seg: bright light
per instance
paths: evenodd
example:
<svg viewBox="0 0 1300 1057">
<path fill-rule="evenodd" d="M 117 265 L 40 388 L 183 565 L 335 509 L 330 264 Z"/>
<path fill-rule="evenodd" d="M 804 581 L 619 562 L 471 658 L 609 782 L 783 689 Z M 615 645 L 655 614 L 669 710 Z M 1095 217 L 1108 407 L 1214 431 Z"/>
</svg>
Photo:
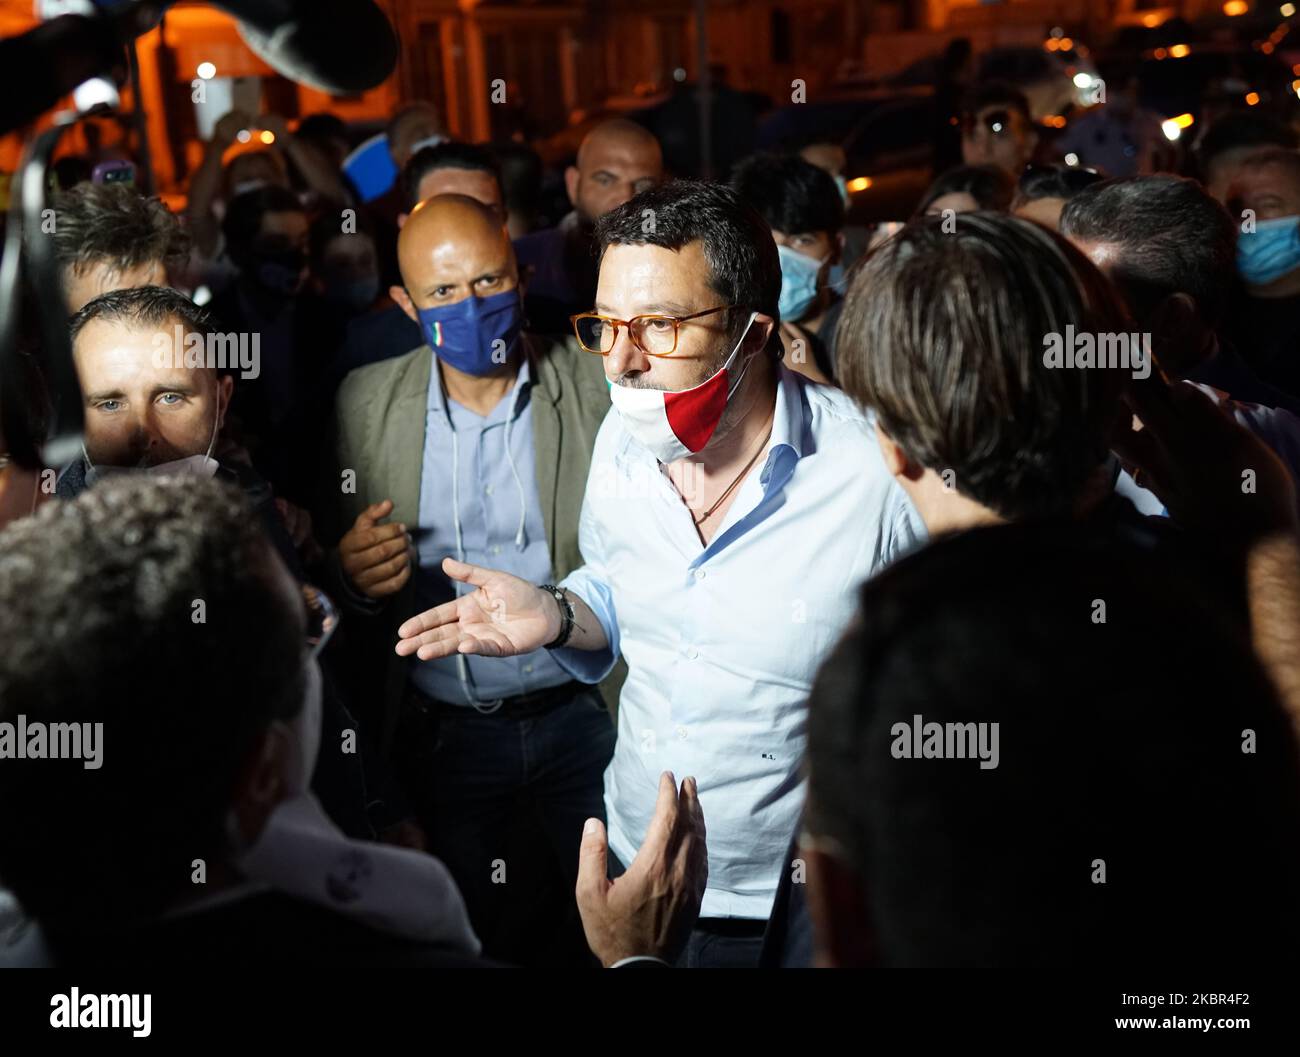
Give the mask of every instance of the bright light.
<svg viewBox="0 0 1300 1057">
<path fill-rule="evenodd" d="M 1163 134 L 1172 142 L 1177 141 L 1180 137 L 1183 130 L 1191 126 L 1194 122 L 1194 116 L 1188 112 L 1162 122 L 1161 126 Z"/>
<path fill-rule="evenodd" d="M 1258 93 L 1253 91 L 1246 94 L 1245 101 L 1248 106 L 1256 106 L 1260 101 L 1260 97 Z"/>
<path fill-rule="evenodd" d="M 872 180 L 868 177 L 860 177 L 847 181 L 846 187 L 851 192 L 858 192 L 866 190 L 872 186 Z"/>
<path fill-rule="evenodd" d="M 213 63 L 204 61 L 199 64 L 196 71 L 198 77 L 205 80 L 212 79 L 216 74 L 216 68 Z"/>
<path fill-rule="evenodd" d="M 1064 157 L 1065 164 L 1068 166 L 1077 166 L 1079 161 L 1078 156 L 1073 153 L 1067 153 Z"/>
<path fill-rule="evenodd" d="M 1045 49 L 1049 51 L 1056 51 L 1060 48 L 1059 41 L 1055 38 L 1048 38 L 1044 43 Z"/>
<path fill-rule="evenodd" d="M 1085 72 L 1081 72 L 1074 75 L 1073 82 L 1077 88 L 1087 89 L 1093 82 L 1091 75 Z"/>
<path fill-rule="evenodd" d="M 1155 49 L 1153 54 L 1155 59 L 1162 60 L 1167 57 L 1167 51 L 1164 47 Z"/>
<path fill-rule="evenodd" d="M 1243 15 L 1247 13 L 1249 9 L 1249 5 L 1247 0 L 1228 0 L 1223 5 L 1223 10 L 1224 14 L 1230 17 L 1234 17 Z"/>
<path fill-rule="evenodd" d="M 1186 57 L 1190 52 L 1190 47 L 1184 43 L 1171 46 L 1169 53 L 1173 58 L 1179 58 Z"/>
<path fill-rule="evenodd" d="M 263 144 L 270 145 L 274 143 L 276 138 L 273 132 L 265 130 L 260 133 L 259 138 Z"/>
<path fill-rule="evenodd" d="M 1161 13 L 1151 13 L 1143 16 L 1142 20 L 1142 25 L 1146 28 L 1156 28 L 1166 21 L 1166 16 Z"/>
<path fill-rule="evenodd" d="M 1280 13 L 1283 17 L 1289 18 L 1295 15 L 1296 11 L 1295 5 L 1291 3 L 1286 3 L 1281 6 Z"/>
<path fill-rule="evenodd" d="M 1059 40 L 1059 49 L 1063 51 L 1072 50 L 1074 45 L 1072 38 L 1064 37 Z"/>
<path fill-rule="evenodd" d="M 236 136 L 237 140 L 242 143 L 248 143 L 251 139 L 251 134 L 249 130 L 243 129 L 238 132 Z"/>
</svg>

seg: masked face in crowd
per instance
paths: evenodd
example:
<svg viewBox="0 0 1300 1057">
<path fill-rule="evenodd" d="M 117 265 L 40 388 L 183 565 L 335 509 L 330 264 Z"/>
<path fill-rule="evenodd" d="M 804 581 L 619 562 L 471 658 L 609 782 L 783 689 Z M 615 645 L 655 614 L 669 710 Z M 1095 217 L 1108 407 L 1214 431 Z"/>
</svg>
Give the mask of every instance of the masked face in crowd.
<svg viewBox="0 0 1300 1057">
<path fill-rule="evenodd" d="M 1246 284 L 1253 289 L 1264 289 L 1296 275 L 1300 268 L 1300 168 L 1272 162 L 1240 166 L 1233 178 L 1230 212 L 1243 218 L 1239 228 L 1237 248 L 1237 268 Z"/>
<path fill-rule="evenodd" d="M 702 243 L 693 242 L 676 251 L 652 245 L 613 244 L 606 249 L 601 262 L 594 314 L 620 321 L 649 316 L 676 317 L 680 322 L 656 318 L 638 320 L 636 341 L 625 324 L 579 321 L 579 339 L 586 348 L 606 351 L 604 365 L 613 403 L 626 429 L 661 462 L 671 462 L 703 449 L 710 441 L 724 437 L 738 417 L 734 400 L 748 369 L 764 347 L 774 322 L 768 317 L 726 304 L 710 284 L 710 271 Z"/>
<path fill-rule="evenodd" d="M 843 241 L 842 237 L 826 231 L 792 234 L 774 231 L 773 235 L 778 247 L 782 276 L 782 284 L 779 305 L 782 322 L 795 322 L 807 316 L 826 283 L 829 271 L 838 260 Z"/>
<path fill-rule="evenodd" d="M 248 259 L 241 264 L 245 279 L 256 289 L 272 299 L 286 299 L 298 294 L 308 275 L 307 251 L 308 225 L 306 214 L 298 211 L 277 211 L 264 214 L 261 227 L 250 248 Z"/>
<path fill-rule="evenodd" d="M 469 375 L 483 376 L 510 369 L 524 323 L 516 263 L 511 244 L 495 213 L 477 201 L 455 194 L 428 199 L 404 224 L 399 240 L 399 261 L 405 287 L 393 287 L 390 294 L 412 320 L 420 324 L 427 343 L 444 365 Z"/>
<path fill-rule="evenodd" d="M 185 342 L 177 339 L 175 322 L 153 329 L 141 329 L 116 320 L 94 319 L 79 332 L 74 343 L 74 356 L 85 403 L 85 453 L 92 467 L 152 468 L 185 459 L 210 455 L 228 404 L 233 383 L 230 377 L 220 378 L 212 368 L 185 366 Z"/>
<path fill-rule="evenodd" d="M 321 295 L 349 313 L 361 313 L 371 307 L 379 296 L 380 282 L 377 254 L 373 240 L 368 235 L 357 233 L 350 234 L 340 233 L 326 245 L 314 278 Z"/>
</svg>

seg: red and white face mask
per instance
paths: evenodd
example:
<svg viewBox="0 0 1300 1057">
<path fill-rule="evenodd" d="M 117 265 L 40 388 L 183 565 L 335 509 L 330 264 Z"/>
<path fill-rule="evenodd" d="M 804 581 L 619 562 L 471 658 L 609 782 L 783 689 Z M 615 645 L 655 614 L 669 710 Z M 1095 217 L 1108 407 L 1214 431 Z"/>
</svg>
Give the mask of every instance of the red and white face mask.
<svg viewBox="0 0 1300 1057">
<path fill-rule="evenodd" d="M 757 315 L 752 312 L 744 332 L 722 367 L 707 380 L 691 388 L 674 392 L 648 388 L 634 388 L 616 384 L 611 386 L 610 395 L 624 428 L 662 463 L 669 463 L 702 450 L 712 436 L 730 399 L 740 384 L 749 364 L 733 377 L 730 369 Z"/>
</svg>

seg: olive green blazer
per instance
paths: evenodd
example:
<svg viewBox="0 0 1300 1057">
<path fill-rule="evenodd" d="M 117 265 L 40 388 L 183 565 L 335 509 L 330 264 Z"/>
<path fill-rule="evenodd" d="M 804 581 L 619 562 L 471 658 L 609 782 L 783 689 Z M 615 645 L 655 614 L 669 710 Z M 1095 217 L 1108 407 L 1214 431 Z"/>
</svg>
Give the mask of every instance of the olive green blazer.
<svg viewBox="0 0 1300 1057">
<path fill-rule="evenodd" d="M 427 398 L 434 353 L 425 344 L 405 355 L 353 370 L 342 383 L 336 401 L 331 463 L 323 493 L 321 537 L 334 545 L 367 506 L 390 498 L 395 504 L 389 521 L 418 528 Z M 578 541 L 579 521 L 595 438 L 611 404 L 600 357 L 584 352 L 572 338 L 562 343 L 525 335 L 524 342 L 533 381 L 530 397 L 537 487 L 555 576 L 558 581 L 583 563 Z M 363 721 L 379 722 L 383 751 L 390 749 L 406 688 L 408 661 L 395 656 L 396 628 L 417 611 L 413 579 L 397 594 L 379 604 L 364 605 L 343 583 L 335 554 L 330 579 L 345 613 L 339 629 L 346 643 L 349 667 L 371 673 L 354 687 L 352 697 L 362 696 Z M 621 664 L 601 688 L 612 710 L 625 670 Z M 374 701 L 376 670 L 385 672 L 382 702 Z"/>
</svg>

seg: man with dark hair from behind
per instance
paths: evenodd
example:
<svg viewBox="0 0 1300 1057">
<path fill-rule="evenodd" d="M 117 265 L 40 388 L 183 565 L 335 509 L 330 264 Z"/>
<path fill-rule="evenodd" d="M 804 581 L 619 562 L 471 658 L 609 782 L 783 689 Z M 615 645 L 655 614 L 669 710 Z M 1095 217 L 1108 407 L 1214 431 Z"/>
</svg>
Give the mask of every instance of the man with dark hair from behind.
<svg viewBox="0 0 1300 1057">
<path fill-rule="evenodd" d="M 245 968 L 331 966 L 457 967 L 481 965 L 460 897 L 441 863 L 422 853 L 347 839 L 325 819 L 306 788 L 321 743 L 317 657 L 337 619 L 325 598 L 291 579 L 237 493 L 215 481 L 135 476 L 106 482 L 73 502 L 51 504 L 0 535 L 0 723 L 82 725 L 77 758 L 7 758 L 0 768 L 0 798 L 24 808 L 0 813 L 0 879 L 39 926 L 4 938 L 0 963 L 135 967 L 216 965 Z M 704 866 L 703 823 L 690 779 L 678 797 L 664 779 L 655 815 L 660 839 L 626 881 L 588 901 L 602 910 L 592 946 L 607 966 L 629 957 L 672 958 L 698 908 Z M 194 620 L 196 599 L 204 602 L 204 620 Z"/>
<path fill-rule="evenodd" d="M 834 373 L 834 336 L 842 300 L 829 284 L 830 271 L 839 262 L 843 249 L 844 205 L 833 176 L 797 155 L 756 154 L 741 161 L 734 170 L 729 185 L 767 221 L 777 245 L 782 275 L 780 332 L 786 365 L 818 382 L 830 382 Z"/>
<path fill-rule="evenodd" d="M 1125 395 L 1144 428 L 1119 430 L 1114 443 L 1152 478 L 1181 528 L 1210 543 L 1244 573 L 1250 624 L 1235 621 L 1170 548 L 1153 549 L 1134 534 L 1101 540 L 1083 524 L 1056 520 L 980 529 L 945 540 L 894 567 L 863 590 L 859 620 L 820 672 L 810 708 L 810 793 L 802 846 L 821 965 L 1259 964 L 1289 958 L 1300 932 L 1293 896 L 1300 873 L 1300 782 L 1295 735 L 1300 732 L 1300 565 L 1295 485 L 1273 452 L 1201 392 L 1151 376 Z M 978 751 L 936 753 L 906 736 L 924 722 L 964 724 Z M 1242 926 L 1241 906 L 1250 905 L 1267 928 Z M 1241 489 L 1243 467 L 1258 474 L 1258 489 Z M 1206 832 L 1224 835 L 1207 855 Z"/>
<path fill-rule="evenodd" d="M 176 217 L 160 199 L 143 197 L 134 187 L 123 184 L 96 185 L 87 182 L 60 195 L 55 199 L 54 251 L 59 264 L 69 313 L 74 313 L 94 297 L 113 290 L 136 286 L 167 286 L 170 272 L 183 267 L 189 250 L 189 240 Z"/>
<path fill-rule="evenodd" d="M 969 212 L 988 211 L 1004 212 L 1010 208 L 1015 189 L 1015 181 L 1003 168 L 990 165 L 963 165 L 940 174 L 924 192 L 914 215 L 952 215 Z"/>
<path fill-rule="evenodd" d="M 860 619 L 820 671 L 810 704 L 809 797 L 802 847 L 819 964 L 837 966 L 1257 965 L 1289 960 L 1300 936 L 1293 895 L 1300 880 L 1300 783 L 1295 742 L 1275 693 L 1240 631 L 1180 571 L 1144 548 L 1123 544 L 1098 549 L 1095 539 L 1059 522 L 987 528 L 933 544 L 863 588 Z M 920 724 L 964 724 L 965 758 L 935 758 L 910 736 Z"/>
<path fill-rule="evenodd" d="M 848 291 L 839 334 L 840 382 L 847 393 L 874 415 L 876 437 L 888 468 L 915 504 L 931 537 L 984 525 L 1023 520 L 1079 521 L 1100 541 L 1127 534 L 1153 535 L 1127 501 L 1114 495 L 1110 440 L 1124 416 L 1120 398 L 1131 379 L 1120 369 L 1052 369 L 1043 364 L 1045 334 L 1123 332 L 1130 328 L 1123 304 L 1110 282 L 1069 242 L 1031 221 L 993 213 L 957 215 L 954 227 L 938 217 L 918 217 L 861 262 Z M 764 964 L 807 965 L 812 950 L 804 886 L 792 883 L 798 856 L 792 844 L 783 870 L 764 950 Z"/>
<path fill-rule="evenodd" d="M 1104 179 L 1103 174 L 1091 169 L 1055 165 L 1051 166 L 1033 166 L 1025 170 L 1018 182 L 1010 208 L 1013 214 L 1035 221 L 1053 230 L 1058 230 L 1061 211 L 1065 203 L 1086 188 Z"/>
</svg>

